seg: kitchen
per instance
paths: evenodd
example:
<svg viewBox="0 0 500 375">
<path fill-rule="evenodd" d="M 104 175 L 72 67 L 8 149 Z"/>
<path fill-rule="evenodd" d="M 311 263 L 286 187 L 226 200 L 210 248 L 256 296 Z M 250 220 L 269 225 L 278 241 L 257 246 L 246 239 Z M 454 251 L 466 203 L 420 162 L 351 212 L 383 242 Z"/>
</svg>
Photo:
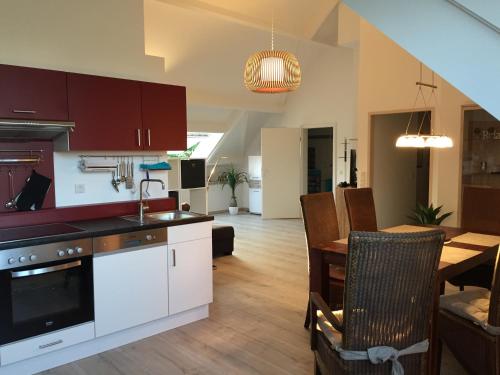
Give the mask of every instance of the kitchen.
<svg viewBox="0 0 500 375">
<path fill-rule="evenodd" d="M 5 65 L 0 65 L 0 79 L 3 88 L 0 93 L 1 178 L 8 182 L 9 189 L 2 189 L 0 197 L 4 203 L 0 215 L 0 291 L 3 303 L 0 309 L 0 374 L 21 374 L 41 371 L 116 347 L 201 319 L 208 317 L 208 304 L 212 302 L 212 256 L 211 252 L 212 216 L 176 211 L 178 203 L 168 196 L 168 172 L 164 170 L 149 174 L 140 163 L 162 162 L 167 150 L 186 149 L 186 91 L 184 87 L 60 71 Z M 105 185 L 89 186 L 99 192 L 91 203 L 76 199 L 64 202 L 57 190 L 65 184 L 74 184 L 75 194 L 85 188 L 64 177 L 76 173 L 78 160 L 100 160 L 105 170 L 96 172 Z M 67 154 L 73 163 L 72 171 L 60 168 Z M 108 197 L 122 190 L 119 200 Z M 153 199 L 146 200 L 150 184 Z"/>
</svg>

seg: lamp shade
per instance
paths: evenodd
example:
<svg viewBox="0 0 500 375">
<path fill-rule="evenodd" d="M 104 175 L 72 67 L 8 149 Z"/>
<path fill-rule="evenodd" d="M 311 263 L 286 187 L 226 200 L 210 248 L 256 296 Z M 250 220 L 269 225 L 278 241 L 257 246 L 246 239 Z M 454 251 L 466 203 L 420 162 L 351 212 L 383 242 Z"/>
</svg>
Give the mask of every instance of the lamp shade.
<svg viewBox="0 0 500 375">
<path fill-rule="evenodd" d="M 443 135 L 428 135 L 410 134 L 406 134 L 399 137 L 396 142 L 396 147 L 417 148 L 449 148 L 453 147 L 453 142 L 451 138 Z"/>
<path fill-rule="evenodd" d="M 419 135 L 413 134 L 406 134 L 399 137 L 398 138 L 396 142 L 396 147 L 422 148 L 426 147 L 425 146 L 425 141 L 423 137 Z"/>
<path fill-rule="evenodd" d="M 287 51 L 271 50 L 266 50 L 252 54 L 247 61 L 244 71 L 244 81 L 245 85 L 249 90 L 260 93 L 281 93 L 295 90 L 300 86 L 301 80 L 301 72 L 299 63 L 295 55 Z"/>
</svg>

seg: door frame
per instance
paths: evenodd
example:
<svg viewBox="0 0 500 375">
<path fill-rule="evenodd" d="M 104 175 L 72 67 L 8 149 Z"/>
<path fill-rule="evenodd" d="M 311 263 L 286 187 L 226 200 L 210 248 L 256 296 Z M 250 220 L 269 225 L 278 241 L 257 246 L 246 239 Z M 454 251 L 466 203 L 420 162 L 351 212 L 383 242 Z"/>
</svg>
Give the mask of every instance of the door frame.
<svg viewBox="0 0 500 375">
<path fill-rule="evenodd" d="M 460 227 L 461 223 L 462 206 L 463 186 L 463 160 L 464 138 L 464 131 L 465 111 L 474 110 L 484 110 L 481 106 L 474 104 L 466 104 L 461 106 L 461 118 L 459 126 L 460 130 L 460 135 L 457 146 L 459 147 L 459 158 L 458 162 L 459 166 L 458 183 L 459 190 L 457 206 L 457 223 Z"/>
<path fill-rule="evenodd" d="M 369 184 L 367 187 L 373 187 L 374 157 L 374 141 L 373 136 L 374 132 L 373 129 L 374 125 L 373 120 L 373 116 L 383 115 L 387 115 L 416 112 L 431 112 L 431 120 L 430 124 L 431 130 L 435 128 L 435 123 L 436 119 L 435 112 L 436 114 L 435 107 L 418 107 L 420 108 L 380 111 L 368 112 L 369 122 L 369 129 L 368 133 L 369 141 L 369 152 L 368 150 L 369 160 L 368 178 Z M 434 164 L 434 153 L 431 147 L 430 151 L 429 162 L 429 181 L 428 192 L 429 202 L 433 202 Z"/>
<path fill-rule="evenodd" d="M 301 143 L 302 160 L 301 173 L 301 194 L 307 194 L 307 170 L 308 154 L 307 150 L 308 144 L 308 130 L 318 128 L 332 128 L 332 174 L 332 190 L 335 196 L 335 188 L 337 184 L 337 141 L 337 122 L 326 122 L 324 123 L 308 123 L 301 126 L 302 130 Z"/>
</svg>

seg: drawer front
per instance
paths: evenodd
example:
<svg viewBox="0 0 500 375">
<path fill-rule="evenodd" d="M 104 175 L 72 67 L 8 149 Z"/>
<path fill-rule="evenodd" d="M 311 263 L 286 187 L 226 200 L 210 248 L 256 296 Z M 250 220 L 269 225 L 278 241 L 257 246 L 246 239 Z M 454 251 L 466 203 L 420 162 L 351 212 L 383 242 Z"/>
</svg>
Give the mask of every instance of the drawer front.
<svg viewBox="0 0 500 375">
<path fill-rule="evenodd" d="M 168 227 L 168 244 L 178 243 L 183 242 L 191 241 L 199 239 L 207 238 L 211 238 L 212 234 L 212 221 L 198 223 L 174 226 L 172 227 Z"/>
<path fill-rule="evenodd" d="M 2 366 L 64 348 L 76 344 L 93 339 L 95 337 L 94 322 L 89 322 L 73 327 L 42 335 L 32 338 L 5 345 L 0 348 L 0 358 Z"/>
</svg>

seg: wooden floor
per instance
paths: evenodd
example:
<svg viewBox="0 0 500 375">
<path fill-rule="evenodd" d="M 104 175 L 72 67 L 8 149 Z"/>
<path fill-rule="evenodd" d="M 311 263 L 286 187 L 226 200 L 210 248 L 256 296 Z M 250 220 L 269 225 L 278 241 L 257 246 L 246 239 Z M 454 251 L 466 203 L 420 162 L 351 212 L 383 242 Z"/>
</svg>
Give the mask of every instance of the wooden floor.
<svg viewBox="0 0 500 375">
<path fill-rule="evenodd" d="M 146 374 L 150 375 L 207 374 L 313 374 L 313 357 L 309 347 L 309 333 L 302 327 L 307 297 L 307 259 L 303 226 L 300 220 L 263 220 L 257 215 L 239 215 L 235 217 L 220 215 L 215 218 L 217 223 L 234 225 L 236 235 L 234 255 L 216 259 L 217 268 L 214 272 L 214 301 L 210 309 L 210 318 L 131 344 L 45 372 L 46 375 L 119 375 Z M 460 375 L 465 373 L 456 363 L 449 353 L 444 352 L 442 375 Z"/>
</svg>

